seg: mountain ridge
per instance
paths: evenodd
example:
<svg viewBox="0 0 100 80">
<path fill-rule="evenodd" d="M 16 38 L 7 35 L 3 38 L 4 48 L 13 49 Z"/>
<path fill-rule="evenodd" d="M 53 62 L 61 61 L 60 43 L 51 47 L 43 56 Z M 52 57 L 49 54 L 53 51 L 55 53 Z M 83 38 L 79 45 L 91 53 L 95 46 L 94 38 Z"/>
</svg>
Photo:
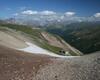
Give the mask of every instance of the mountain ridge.
<svg viewBox="0 0 100 80">
<path fill-rule="evenodd" d="M 24 35 L 24 43 L 26 40 L 26 42 L 30 42 L 31 44 L 31 42 L 35 42 L 35 44 L 43 48 L 55 53 L 59 53 L 60 50 L 64 50 L 67 51 L 72 55 L 82 55 L 82 53 L 69 45 L 70 44 L 64 44 L 66 43 L 62 38 L 58 37 L 55 35 L 50 34 L 44 31 L 41 31 L 41 29 L 35 29 L 37 28 L 34 29 L 30 27 L 27 27 L 22 25 L 8 24 L 9 23 L 5 24 L 6 23 L 2 24 L 1 23 L 1 27 L 3 27 L 4 31 L 6 27 L 6 31 L 7 29 L 9 34 L 10 33 L 9 37 L 10 35 L 12 38 L 13 34 L 15 38 L 16 33 L 15 35 L 16 32 L 17 33 L 20 35 Z M 15 32 L 15 34 L 13 31 L 14 29 Z M 11 30 L 13 32 L 9 32 Z M 27 41 L 28 38 L 29 37 L 29 40 Z M 10 28 L 10 30 L 8 29 Z M 16 37 L 18 37 L 17 35 Z M 29 36 L 27 37 L 25 36 Z M 2 31 L 2 28 L 1 29 Z M 22 38 L 23 40 L 23 37 Z M 8 42 L 9 44 L 9 41 Z M 53 42 L 54 41 L 56 42 Z"/>
</svg>

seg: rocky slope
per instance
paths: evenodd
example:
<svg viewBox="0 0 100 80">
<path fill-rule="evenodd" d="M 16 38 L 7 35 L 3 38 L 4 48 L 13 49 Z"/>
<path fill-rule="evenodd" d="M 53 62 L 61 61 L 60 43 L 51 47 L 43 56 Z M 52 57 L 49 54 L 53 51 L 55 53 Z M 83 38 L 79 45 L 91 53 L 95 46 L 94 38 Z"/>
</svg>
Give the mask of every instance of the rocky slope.
<svg viewBox="0 0 100 80">
<path fill-rule="evenodd" d="M 45 65 L 49 62 L 50 62 L 50 61 L 49 57 L 48 57 L 41 55 L 42 56 L 38 55 L 32 54 L 19 51 L 14 50 L 3 46 L 0 46 L 0 80 L 32 80 L 33 78 L 36 74 L 39 68 L 44 66 Z"/>
<path fill-rule="evenodd" d="M 99 73 L 100 75 L 100 54 L 98 51 L 97 53 L 81 57 L 72 58 L 68 59 L 67 58 L 65 59 L 57 59 L 53 61 L 54 62 L 50 64 L 39 70 L 37 74 L 34 79 L 35 80 L 99 80 L 100 78 Z"/>
<path fill-rule="evenodd" d="M 98 52 L 94 54 L 82 56 L 81 57 L 67 58 L 56 58 L 43 55 L 37 55 L 23 52 L 15 50 L 2 46 L 0 46 L 0 80 L 100 80 L 100 75 L 99 77 L 100 71 L 100 53 Z"/>
</svg>

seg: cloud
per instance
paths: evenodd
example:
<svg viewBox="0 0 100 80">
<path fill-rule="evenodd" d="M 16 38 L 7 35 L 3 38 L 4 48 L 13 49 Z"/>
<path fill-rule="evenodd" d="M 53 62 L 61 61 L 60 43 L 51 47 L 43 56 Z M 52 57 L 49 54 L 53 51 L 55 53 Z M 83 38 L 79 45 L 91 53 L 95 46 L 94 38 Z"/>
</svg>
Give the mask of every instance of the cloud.
<svg viewBox="0 0 100 80">
<path fill-rule="evenodd" d="M 37 11 L 27 10 L 22 12 L 21 13 L 21 14 L 26 15 L 31 15 L 38 14 L 38 12 Z"/>
<path fill-rule="evenodd" d="M 100 13 L 97 13 L 93 15 L 98 18 L 99 17 L 100 19 Z"/>
<path fill-rule="evenodd" d="M 55 15 L 57 13 L 53 11 L 47 11 L 49 10 L 43 11 L 39 11 L 41 12 L 37 11 L 29 10 L 24 10 L 26 11 L 22 11 L 21 14 L 24 15 L 37 15 L 35 14 L 42 15 L 47 15 L 47 16 L 51 15 Z"/>
<path fill-rule="evenodd" d="M 23 10 L 19 12 L 14 14 L 13 16 L 15 17 L 16 15 L 16 18 L 20 18 L 28 20 L 39 21 L 41 24 L 41 22 L 45 23 L 47 21 L 56 22 L 54 21 L 62 22 L 60 21 L 64 22 L 68 22 L 68 23 L 72 22 L 76 22 L 89 21 L 100 21 L 100 13 L 95 13 L 94 15 L 87 17 L 82 16 L 84 17 L 80 17 L 74 14 L 77 14 L 75 12 L 71 12 L 59 13 L 52 11 L 47 10 L 41 11 L 36 11 L 29 9 L 26 10 Z"/>
<path fill-rule="evenodd" d="M 67 16 L 71 16 L 75 15 L 75 12 L 66 12 L 65 15 Z"/>
<path fill-rule="evenodd" d="M 55 15 L 57 13 L 53 11 L 49 11 L 47 10 L 45 11 L 40 12 L 41 15 Z"/>
<path fill-rule="evenodd" d="M 24 10 L 18 13 L 15 13 L 14 16 L 21 17 L 29 17 L 29 15 L 32 20 L 33 16 L 35 19 L 35 17 L 42 20 L 42 19 L 55 20 L 60 20 L 58 21 L 63 20 L 67 19 L 65 18 L 67 17 L 71 17 L 68 19 L 72 18 L 70 19 L 75 19 L 72 17 L 76 17 L 72 15 L 75 15 L 75 12 L 69 12 L 63 13 L 59 13 L 52 11 L 47 10 L 41 11 L 36 11 L 29 9 L 28 10 Z"/>
</svg>

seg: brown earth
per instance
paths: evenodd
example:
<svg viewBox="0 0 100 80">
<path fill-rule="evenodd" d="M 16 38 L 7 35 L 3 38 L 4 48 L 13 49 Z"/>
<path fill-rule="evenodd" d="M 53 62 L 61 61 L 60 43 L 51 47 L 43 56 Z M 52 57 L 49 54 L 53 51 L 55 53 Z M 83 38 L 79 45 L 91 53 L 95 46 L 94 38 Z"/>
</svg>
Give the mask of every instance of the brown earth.
<svg viewBox="0 0 100 80">
<path fill-rule="evenodd" d="M 41 56 L 29 53 L 27 53 L 11 49 L 6 47 L 0 46 L 0 80 L 32 80 L 32 79 L 36 74 L 39 69 L 40 68 L 49 63 L 50 62 L 51 62 L 50 58 L 46 56 L 42 56 L 41 54 Z"/>
<path fill-rule="evenodd" d="M 86 55 L 81 57 L 69 58 L 53 58 L 48 56 L 42 55 L 37 55 L 23 52 L 15 50 L 2 46 L 0 46 L 0 80 L 100 80 L 100 52 L 95 53 L 90 55 Z"/>
<path fill-rule="evenodd" d="M 100 80 L 100 53 L 96 53 L 94 54 L 81 57 L 72 58 L 66 59 L 57 59 L 52 63 L 48 65 L 43 68 L 40 69 L 34 79 L 35 80 Z"/>
</svg>

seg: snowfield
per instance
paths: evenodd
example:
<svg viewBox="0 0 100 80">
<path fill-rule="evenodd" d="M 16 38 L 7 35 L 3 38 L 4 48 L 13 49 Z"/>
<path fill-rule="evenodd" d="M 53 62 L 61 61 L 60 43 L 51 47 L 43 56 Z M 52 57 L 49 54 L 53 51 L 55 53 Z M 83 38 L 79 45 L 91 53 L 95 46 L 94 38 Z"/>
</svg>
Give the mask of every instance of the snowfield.
<svg viewBox="0 0 100 80">
<path fill-rule="evenodd" d="M 75 56 L 64 56 L 58 55 L 52 52 L 46 50 L 36 45 L 29 42 L 25 42 L 28 46 L 28 47 L 21 49 L 17 49 L 19 50 L 31 53 L 36 54 L 42 54 L 51 56 L 56 57 L 65 57 L 70 58 Z"/>
</svg>

